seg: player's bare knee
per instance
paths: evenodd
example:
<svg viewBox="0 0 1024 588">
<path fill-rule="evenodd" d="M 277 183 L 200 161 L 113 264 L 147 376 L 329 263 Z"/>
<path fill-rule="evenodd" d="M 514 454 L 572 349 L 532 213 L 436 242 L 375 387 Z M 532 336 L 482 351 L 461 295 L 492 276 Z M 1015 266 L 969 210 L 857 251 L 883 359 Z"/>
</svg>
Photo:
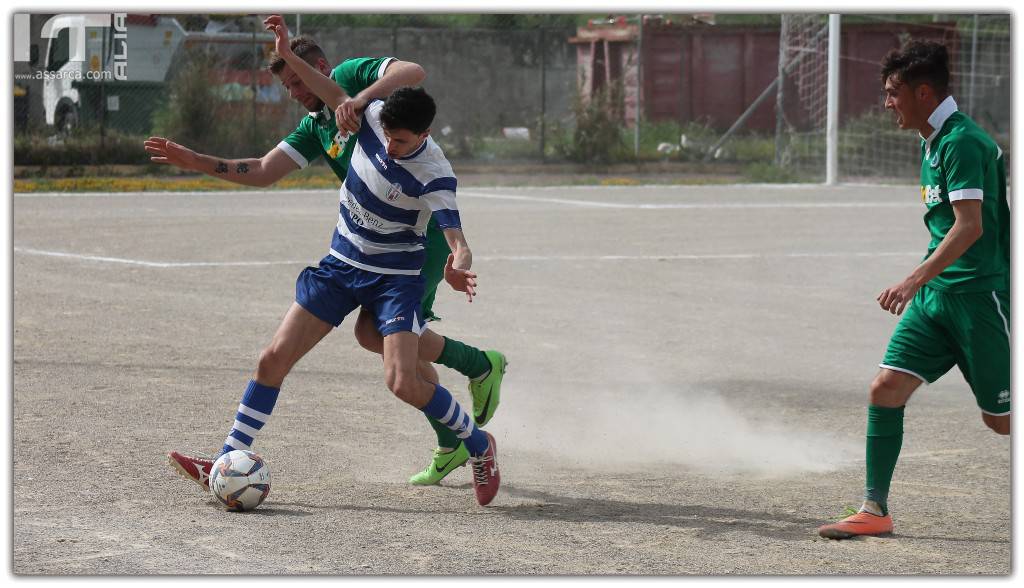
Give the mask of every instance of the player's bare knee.
<svg viewBox="0 0 1024 588">
<path fill-rule="evenodd" d="M 402 374 L 389 379 L 389 388 L 395 396 L 404 402 L 414 404 L 419 397 L 419 386 L 415 374 L 411 376 Z"/>
<path fill-rule="evenodd" d="M 994 432 L 1001 435 L 1010 435 L 1010 419 L 1008 415 L 1002 415 L 998 416 L 982 413 L 982 418 L 985 424 Z"/>
<path fill-rule="evenodd" d="M 869 401 L 871 405 L 888 407 L 893 405 L 895 400 L 894 398 L 897 394 L 897 390 L 885 376 L 885 373 L 880 373 L 872 382 L 869 389 Z"/>
<path fill-rule="evenodd" d="M 905 405 L 909 397 L 920 381 L 901 373 L 883 369 L 873 380 L 869 389 L 869 404 L 877 406 L 895 408 Z"/>
<path fill-rule="evenodd" d="M 285 355 L 275 346 L 273 344 L 263 349 L 260 354 L 257 369 L 257 380 L 263 383 L 275 383 L 283 380 L 289 369 L 288 361 Z"/>
</svg>

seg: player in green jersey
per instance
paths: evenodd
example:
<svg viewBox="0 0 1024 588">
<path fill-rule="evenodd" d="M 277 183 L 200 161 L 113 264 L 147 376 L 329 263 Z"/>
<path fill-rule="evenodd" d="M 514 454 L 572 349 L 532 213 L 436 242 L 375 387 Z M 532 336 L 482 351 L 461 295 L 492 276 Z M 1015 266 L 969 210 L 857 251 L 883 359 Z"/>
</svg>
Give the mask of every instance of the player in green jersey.
<svg viewBox="0 0 1024 588">
<path fill-rule="evenodd" d="M 318 73 L 311 89 L 280 56 L 272 59 L 267 69 L 276 75 L 291 97 L 309 111 L 293 132 L 261 158 L 229 159 L 200 153 L 162 137 L 149 137 L 143 145 L 153 161 L 251 186 L 268 186 L 322 156 L 340 181 L 344 182 L 355 141 L 354 134 L 358 129 L 362 111 L 370 100 L 387 98 L 395 88 L 420 85 L 426 74 L 419 65 L 390 58 L 358 58 L 346 60 L 332 69 L 320 47 L 309 37 L 301 36 L 288 43 L 293 52 Z M 438 383 L 439 377 L 431 363 L 439 363 L 468 376 L 475 420 L 480 427 L 488 422 L 499 404 L 501 383 L 506 366 L 504 355 L 493 350 L 483 351 L 456 340 L 441 336 L 428 329 L 420 340 L 420 373 L 429 382 Z M 463 442 L 446 426 L 427 417 L 439 440 L 432 459 L 425 469 L 410 478 L 411 483 L 419 485 L 435 484 L 468 461 L 469 454 Z M 428 226 L 425 264 L 422 273 L 426 285 L 421 311 L 426 320 L 436 320 L 432 307 L 437 287 L 443 276 L 450 249 L 433 219 Z M 382 354 L 382 339 L 368 311 L 361 309 L 356 320 L 355 336 L 364 348 Z M 269 374 L 292 366 L 261 366 Z M 262 353 L 261 362 L 273 360 L 281 354 Z M 287 357 L 282 362 L 293 364 L 299 358 Z M 188 470 L 200 472 L 205 461 L 201 464 Z M 202 485 L 204 480 L 197 474 L 196 481 Z M 323 101 L 318 94 L 329 98 Z"/>
<path fill-rule="evenodd" d="M 885 108 L 894 112 L 898 128 L 919 130 L 921 138 L 921 189 L 925 223 L 932 238 L 925 258 L 904 280 L 882 291 L 877 300 L 883 310 L 902 316 L 890 340 L 878 374 L 870 386 L 866 446 L 866 496 L 860 512 L 837 523 L 820 527 L 820 536 L 836 539 L 891 533 L 894 527 L 887 503 L 888 491 L 902 443 L 904 406 L 921 383 L 932 383 L 956 364 L 972 389 L 984 423 L 999 435 L 1010 434 L 1010 301 L 1010 216 L 1006 195 L 1005 161 L 1000 147 L 968 117 L 959 111 L 949 91 L 949 59 L 946 47 L 938 43 L 915 41 L 889 53 L 882 62 L 881 80 L 885 91 Z"/>
</svg>

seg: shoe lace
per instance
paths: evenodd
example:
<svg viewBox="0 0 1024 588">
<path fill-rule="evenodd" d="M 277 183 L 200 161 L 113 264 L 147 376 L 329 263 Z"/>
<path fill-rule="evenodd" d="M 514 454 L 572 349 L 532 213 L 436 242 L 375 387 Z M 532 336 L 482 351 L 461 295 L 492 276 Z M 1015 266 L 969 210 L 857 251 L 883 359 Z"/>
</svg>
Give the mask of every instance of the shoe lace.
<svg viewBox="0 0 1024 588">
<path fill-rule="evenodd" d="M 474 458 L 472 462 L 473 473 L 474 479 L 477 485 L 485 485 L 489 482 L 488 465 L 494 458 L 490 456 L 485 456 L 487 457 Z"/>
<path fill-rule="evenodd" d="M 216 459 L 220 457 L 219 453 L 215 454 L 203 453 L 204 452 L 188 453 L 181 452 L 179 455 L 192 462 L 208 462 L 212 464 Z"/>
<path fill-rule="evenodd" d="M 222 454 L 221 452 L 211 453 L 201 453 L 195 454 L 191 456 L 194 460 L 208 462 L 211 464 L 217 460 Z"/>
</svg>

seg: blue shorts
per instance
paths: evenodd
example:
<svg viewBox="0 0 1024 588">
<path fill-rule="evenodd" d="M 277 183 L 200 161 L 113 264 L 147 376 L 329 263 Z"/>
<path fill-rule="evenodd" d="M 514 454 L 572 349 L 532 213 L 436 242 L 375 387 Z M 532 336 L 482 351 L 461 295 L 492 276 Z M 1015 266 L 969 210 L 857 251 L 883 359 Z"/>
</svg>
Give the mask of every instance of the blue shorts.
<svg viewBox="0 0 1024 588">
<path fill-rule="evenodd" d="M 398 332 L 409 331 L 419 335 L 425 329 L 425 323 L 419 314 L 424 290 L 423 276 L 387 274 L 376 273 L 354 267 L 328 254 L 321 261 L 318 267 L 306 267 L 296 279 L 296 302 L 306 310 L 318 318 L 337 327 L 347 315 L 362 305 L 374 315 L 377 328 L 383 336 Z"/>
</svg>

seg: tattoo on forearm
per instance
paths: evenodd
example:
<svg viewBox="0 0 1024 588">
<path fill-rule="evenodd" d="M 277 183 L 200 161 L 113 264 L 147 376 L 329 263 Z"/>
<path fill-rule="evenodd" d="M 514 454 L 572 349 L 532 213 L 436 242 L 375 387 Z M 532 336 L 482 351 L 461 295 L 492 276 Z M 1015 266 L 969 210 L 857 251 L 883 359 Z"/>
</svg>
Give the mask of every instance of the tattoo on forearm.
<svg viewBox="0 0 1024 588">
<path fill-rule="evenodd" d="M 216 166 L 215 167 L 215 173 L 223 174 L 228 172 L 228 167 L 226 163 L 222 162 L 218 162 Z"/>
<path fill-rule="evenodd" d="M 243 162 L 239 162 L 236 167 L 236 173 L 241 174 L 248 173 L 249 169 L 249 165 Z"/>
</svg>

